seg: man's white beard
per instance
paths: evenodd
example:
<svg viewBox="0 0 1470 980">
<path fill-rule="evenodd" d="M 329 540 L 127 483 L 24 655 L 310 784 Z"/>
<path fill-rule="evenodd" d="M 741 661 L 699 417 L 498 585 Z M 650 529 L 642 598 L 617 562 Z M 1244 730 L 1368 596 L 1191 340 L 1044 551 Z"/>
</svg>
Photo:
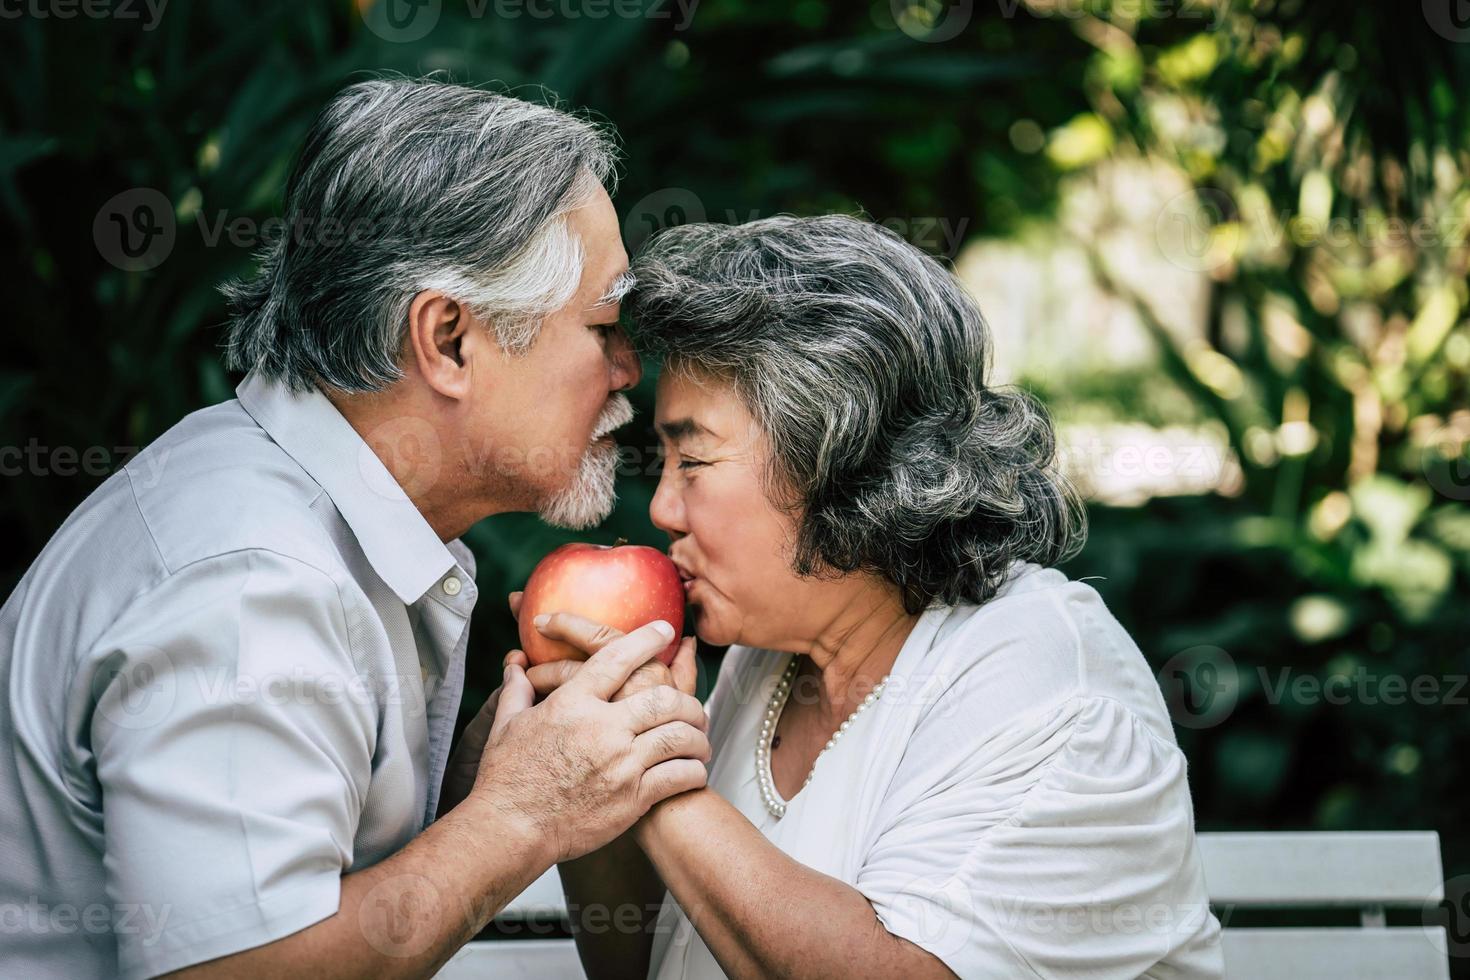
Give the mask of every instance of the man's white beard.
<svg viewBox="0 0 1470 980">
<path fill-rule="evenodd" d="M 555 493 L 542 504 L 537 516 L 549 525 L 574 530 L 584 529 L 599 524 L 609 516 L 616 501 L 615 482 L 619 459 L 618 447 L 611 443 L 598 444 L 596 440 L 632 420 L 634 412 L 626 396 L 616 393 L 608 402 L 595 424 L 591 444 L 582 459 L 577 473 L 568 487 Z"/>
</svg>

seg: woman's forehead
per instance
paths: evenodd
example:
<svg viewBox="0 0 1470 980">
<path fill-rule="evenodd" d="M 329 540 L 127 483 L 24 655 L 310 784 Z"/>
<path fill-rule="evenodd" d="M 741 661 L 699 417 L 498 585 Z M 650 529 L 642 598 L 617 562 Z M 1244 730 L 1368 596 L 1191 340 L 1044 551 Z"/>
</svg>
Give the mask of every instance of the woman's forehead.
<svg viewBox="0 0 1470 980">
<path fill-rule="evenodd" d="M 675 371 L 662 374 L 657 385 L 654 418 L 655 431 L 672 442 L 727 439 L 749 427 L 751 417 L 730 385 L 720 380 L 686 371 Z"/>
</svg>

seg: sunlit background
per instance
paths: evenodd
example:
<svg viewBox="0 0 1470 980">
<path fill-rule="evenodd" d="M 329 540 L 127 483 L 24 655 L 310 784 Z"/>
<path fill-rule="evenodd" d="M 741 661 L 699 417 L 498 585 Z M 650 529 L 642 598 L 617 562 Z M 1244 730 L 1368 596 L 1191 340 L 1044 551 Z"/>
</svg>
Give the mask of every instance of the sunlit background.
<svg viewBox="0 0 1470 980">
<path fill-rule="evenodd" d="M 8 310 L 0 405 L 7 591 L 69 511 L 130 454 L 194 408 L 229 398 L 236 381 L 220 368 L 221 280 L 250 271 L 293 152 L 314 111 L 362 71 L 436 72 L 589 111 L 616 128 L 626 153 L 617 200 L 630 248 L 669 224 L 838 211 L 867 214 L 955 266 L 995 330 L 997 376 L 1041 394 L 1060 425 L 1063 464 L 1091 501 L 1092 540 L 1066 570 L 1097 587 L 1158 670 L 1188 757 L 1201 829 L 1439 829 L 1448 875 L 1470 874 L 1463 754 L 1470 748 L 1470 456 L 1466 101 L 1470 27 L 1456 3 L 996 0 L 946 3 L 713 0 L 466 0 L 172 4 L 111 4 L 63 18 L 56 3 L 31 2 L 1 24 L 0 212 Z M 582 536 L 552 532 L 522 514 L 489 519 L 471 532 L 484 597 L 475 616 L 466 717 L 492 686 L 515 629 L 500 599 L 550 547 L 573 538 L 664 543 L 646 519 L 654 478 L 650 375 L 636 393 L 618 512 L 604 527 Z M 123 249 L 112 218 L 150 205 L 160 236 L 143 255 Z M 707 681 L 721 651 L 702 650 Z"/>
</svg>

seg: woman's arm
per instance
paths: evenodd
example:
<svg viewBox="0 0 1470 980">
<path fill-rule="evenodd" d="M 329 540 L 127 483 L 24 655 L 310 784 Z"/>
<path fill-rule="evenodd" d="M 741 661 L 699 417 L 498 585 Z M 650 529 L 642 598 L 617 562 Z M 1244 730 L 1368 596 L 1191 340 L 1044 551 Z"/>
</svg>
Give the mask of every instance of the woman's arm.
<svg viewBox="0 0 1470 980">
<path fill-rule="evenodd" d="M 651 958 L 652 934 L 627 935 L 614 928 L 596 934 L 584 927 L 589 907 L 630 916 L 629 904 L 656 904 L 666 885 L 729 977 L 802 976 L 953 978 L 954 974 L 936 956 L 886 931 L 866 897 L 851 886 L 799 864 L 770 843 L 743 815 L 711 789 L 699 789 L 666 800 L 649 811 L 628 834 L 570 868 L 561 866 L 580 956 L 590 978 L 645 976 Z M 569 642 L 590 654 L 618 635 L 616 631 L 569 614 L 557 613 L 536 628 L 548 637 Z M 581 665 L 565 661 L 534 666 L 526 673 L 539 695 L 565 682 Z M 693 637 L 684 640 L 669 672 L 673 687 L 692 692 L 696 674 Z M 649 663 L 616 696 L 660 682 L 658 665 Z M 632 835 L 647 858 L 640 866 L 626 848 Z M 639 924 L 646 929 L 648 915 L 657 916 L 656 908 L 640 914 Z M 519 593 L 511 595 L 512 612 L 519 612 Z"/>
<path fill-rule="evenodd" d="M 629 830 L 600 849 L 575 860 L 557 865 L 567 899 L 573 934 L 584 970 L 591 980 L 645 979 L 652 955 L 653 927 L 667 889 Z M 698 680 L 694 637 L 685 637 L 668 669 L 656 661 L 641 666 L 611 700 L 617 701 L 665 684 L 692 696 Z M 536 627 L 548 637 L 571 642 L 590 655 L 622 634 L 573 615 L 558 613 Z M 529 667 L 524 651 L 512 650 L 505 662 L 522 664 L 538 696 L 547 695 L 569 679 L 581 667 L 580 663 L 563 660 Z M 512 613 L 518 617 L 522 592 L 513 592 L 508 599 Z"/>
<path fill-rule="evenodd" d="M 629 831 L 600 849 L 576 860 L 557 865 L 568 902 L 573 934 L 583 966 L 590 980 L 621 980 L 625 978 L 646 978 L 652 951 L 652 923 L 656 918 L 666 890 L 663 882 Z"/>
<path fill-rule="evenodd" d="M 632 831 L 658 873 L 728 977 L 761 978 L 773 976 L 954 978 L 954 974 L 935 955 L 885 930 L 866 897 L 850 885 L 800 864 L 775 847 L 740 813 L 714 791 L 705 787 L 670 798 L 653 807 Z"/>
</svg>

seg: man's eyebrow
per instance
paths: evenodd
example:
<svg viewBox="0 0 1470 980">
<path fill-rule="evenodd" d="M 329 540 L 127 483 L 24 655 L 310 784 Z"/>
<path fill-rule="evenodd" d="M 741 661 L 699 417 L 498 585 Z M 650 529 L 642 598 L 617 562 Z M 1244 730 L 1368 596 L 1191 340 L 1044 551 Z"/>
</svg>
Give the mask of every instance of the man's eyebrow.
<svg viewBox="0 0 1470 980">
<path fill-rule="evenodd" d="M 636 284 L 636 278 L 631 271 L 625 270 L 611 282 L 599 300 L 594 304 L 594 308 L 602 307 L 619 303 Z"/>
<path fill-rule="evenodd" d="M 708 430 L 688 416 L 679 419 L 655 423 L 655 430 L 672 442 L 676 442 L 686 437 L 707 434 Z"/>
</svg>

